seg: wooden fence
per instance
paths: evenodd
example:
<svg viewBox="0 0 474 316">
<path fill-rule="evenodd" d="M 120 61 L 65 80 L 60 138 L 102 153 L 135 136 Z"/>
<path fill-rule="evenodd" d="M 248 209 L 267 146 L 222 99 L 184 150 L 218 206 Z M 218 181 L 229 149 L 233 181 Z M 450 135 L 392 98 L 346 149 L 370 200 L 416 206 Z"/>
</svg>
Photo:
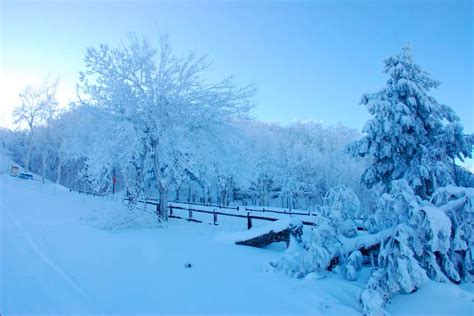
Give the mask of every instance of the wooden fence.
<svg viewBox="0 0 474 316">
<path fill-rule="evenodd" d="M 218 225 L 218 217 L 221 216 L 240 218 L 246 219 L 248 229 L 251 229 L 253 225 L 253 220 L 271 221 L 277 221 L 279 218 L 270 217 L 251 214 L 251 212 L 282 214 L 289 216 L 316 216 L 316 214 L 311 212 L 291 211 L 291 209 L 282 211 L 265 208 L 260 209 L 256 208 L 235 206 L 222 206 L 218 205 L 187 202 L 171 201 L 168 206 L 169 212 L 169 218 L 179 219 L 183 219 L 194 222 L 202 223 L 204 221 L 193 218 L 193 213 L 200 213 L 212 215 L 212 222 L 214 225 Z M 156 206 L 156 211 L 159 212 L 160 204 L 156 201 L 158 200 L 149 199 L 145 200 L 137 200 L 138 203 L 143 203 L 147 205 L 152 205 Z M 97 193 L 70 189 L 72 191 L 87 195 L 106 197 L 110 197 L 112 196 Z M 237 214 L 224 212 L 220 210 L 233 210 L 244 213 L 242 214 Z M 199 209 L 195 206 L 211 207 L 219 209 L 209 210 Z M 313 226 L 315 222 L 307 221 L 302 221 L 303 225 Z M 129 198 L 119 197 L 113 197 L 127 201 Z M 176 205 L 174 204 L 183 204 L 187 206 Z M 181 213 L 178 216 L 177 212 Z M 184 213 L 184 216 L 179 216 Z"/>
</svg>

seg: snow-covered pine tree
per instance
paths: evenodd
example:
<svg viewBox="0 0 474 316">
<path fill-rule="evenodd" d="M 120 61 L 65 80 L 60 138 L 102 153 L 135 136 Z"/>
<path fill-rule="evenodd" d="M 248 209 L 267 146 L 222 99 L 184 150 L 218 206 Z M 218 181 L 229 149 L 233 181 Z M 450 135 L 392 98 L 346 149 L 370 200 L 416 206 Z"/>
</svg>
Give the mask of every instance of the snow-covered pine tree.
<svg viewBox="0 0 474 316">
<path fill-rule="evenodd" d="M 371 161 L 361 181 L 369 187 L 379 186 L 384 189 L 371 215 L 366 218 L 364 225 L 369 234 L 359 234 L 352 229 L 344 230 L 344 223 L 359 217 L 353 200 L 342 190 L 330 190 L 321 209 L 320 216 L 312 234 L 305 237 L 303 246 L 295 245 L 280 261 L 271 263 L 273 267 L 294 276 L 303 276 L 312 272 L 320 274 L 337 266 L 347 280 L 354 280 L 364 253 L 368 254 L 375 269 L 365 289 L 359 299 L 363 312 L 371 314 L 382 314 L 385 303 L 395 294 L 415 292 L 427 277 L 440 281 L 458 282 L 471 279 L 473 272 L 473 212 L 472 207 L 474 196 L 472 190 L 458 187 L 435 189 L 455 182 L 454 158 L 470 157 L 472 150 L 472 137 L 464 135 L 459 119 L 449 107 L 440 104 L 426 93 L 432 88 L 436 88 L 439 84 L 413 62 L 410 50 L 407 46 L 400 54 L 387 60 L 385 70 L 390 76 L 386 87 L 378 93 L 364 96 L 362 103 L 367 105 L 373 117 L 364 128 L 365 137 L 350 147 L 356 155 L 368 157 Z M 380 247 L 379 260 L 373 260 L 373 251 Z M 428 199 L 434 193 L 433 200 Z"/>
<path fill-rule="evenodd" d="M 386 87 L 376 93 L 366 94 L 362 97 L 361 104 L 366 105 L 372 117 L 364 126 L 363 131 L 366 135 L 352 147 L 353 153 L 360 156 L 368 156 L 373 159 L 372 163 L 366 170 L 363 176 L 363 182 L 370 187 L 380 183 L 388 193 L 393 180 L 403 178 L 407 179 L 417 195 L 426 198 L 434 192 L 437 187 L 454 183 L 452 164 L 455 158 L 471 157 L 472 143 L 467 142 L 458 117 L 450 107 L 440 104 L 427 93 L 441 85 L 438 81 L 432 79 L 429 73 L 422 70 L 413 60 L 410 46 L 405 46 L 401 53 L 385 60 L 385 71 L 389 76 Z"/>
<path fill-rule="evenodd" d="M 367 314 L 383 314 L 383 305 L 396 293 L 409 293 L 416 290 L 422 283 L 426 275 L 437 281 L 452 281 L 456 283 L 469 278 L 472 270 L 472 254 L 468 239 L 472 237 L 472 212 L 470 192 L 460 188 L 445 190 L 437 187 L 457 183 L 455 160 L 472 156 L 472 137 L 463 134 L 463 128 L 453 110 L 439 103 L 426 93 L 440 84 L 413 62 L 410 47 L 405 47 L 401 53 L 385 61 L 385 71 L 390 77 L 385 88 L 377 93 L 363 96 L 362 102 L 373 116 L 363 129 L 367 136 L 350 147 L 356 155 L 371 157 L 372 163 L 363 175 L 362 181 L 369 187 L 381 185 L 386 193 L 381 196 L 375 212 L 366 222 L 369 231 L 375 232 L 392 227 L 396 227 L 392 236 L 381 247 L 377 267 L 360 297 L 361 307 Z M 464 192 L 462 198 L 446 192 Z M 434 192 L 433 201 L 429 201 Z"/>
</svg>

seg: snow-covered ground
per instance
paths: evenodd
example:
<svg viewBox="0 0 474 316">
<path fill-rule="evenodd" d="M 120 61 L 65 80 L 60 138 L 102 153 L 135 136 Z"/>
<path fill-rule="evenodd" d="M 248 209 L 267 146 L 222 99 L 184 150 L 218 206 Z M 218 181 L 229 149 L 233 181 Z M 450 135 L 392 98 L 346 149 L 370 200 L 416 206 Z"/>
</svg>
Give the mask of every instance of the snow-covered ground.
<svg viewBox="0 0 474 316">
<path fill-rule="evenodd" d="M 216 226 L 171 219 L 167 228 L 107 230 L 101 229 L 91 223 L 98 210 L 112 210 L 121 206 L 119 202 L 72 193 L 60 186 L 13 178 L 7 175 L 0 175 L 0 242 L 0 314 L 77 313 L 110 313 L 115 314 L 160 313 L 275 314 L 346 315 L 359 314 L 356 298 L 364 281 L 348 282 L 336 275 L 320 280 L 309 277 L 305 279 L 293 279 L 279 273 L 265 271 L 266 262 L 283 254 L 283 245 L 277 245 L 262 249 L 234 245 L 226 241 L 221 235 L 244 229 L 245 223 L 242 219 L 228 220 Z M 387 308 L 393 314 L 434 314 L 473 315 L 473 287 L 461 287 L 431 282 L 414 295 L 397 296 Z M 185 267 L 185 263 L 192 263 L 190 268 Z"/>
</svg>

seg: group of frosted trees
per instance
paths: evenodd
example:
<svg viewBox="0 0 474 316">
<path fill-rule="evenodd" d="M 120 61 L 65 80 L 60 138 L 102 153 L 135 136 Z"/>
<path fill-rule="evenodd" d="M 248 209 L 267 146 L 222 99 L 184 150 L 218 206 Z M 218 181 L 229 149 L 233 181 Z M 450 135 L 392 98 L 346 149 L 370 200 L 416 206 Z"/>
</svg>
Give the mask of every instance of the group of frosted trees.
<svg viewBox="0 0 474 316">
<path fill-rule="evenodd" d="M 472 156 L 473 146 L 473 135 L 465 135 L 459 119 L 452 109 L 438 102 L 427 93 L 440 84 L 413 62 L 410 47 L 405 47 L 401 53 L 385 61 L 385 72 L 389 77 L 385 88 L 376 93 L 363 95 L 361 104 L 365 105 L 372 116 L 363 129 L 364 136 L 350 145 L 347 150 L 355 156 L 368 158 L 369 162 L 361 178 L 362 183 L 378 198 L 370 208 L 361 209 L 358 199 L 346 188 L 333 189 L 328 192 L 316 225 L 303 243 L 295 243 L 284 258 L 269 263 L 272 268 L 283 271 L 293 276 L 302 277 L 310 273 L 326 274 L 330 271 L 339 271 L 348 281 L 357 279 L 357 272 L 365 264 L 372 266 L 372 273 L 358 300 L 365 314 L 381 315 L 385 313 L 384 307 L 393 295 L 400 293 L 411 293 L 417 291 L 428 278 L 441 282 L 474 281 L 474 184 L 472 175 L 456 166 L 456 161 Z"/>
<path fill-rule="evenodd" d="M 144 197 L 160 199 L 160 215 L 165 218 L 168 199 L 223 204 L 235 203 L 278 206 L 307 209 L 321 203 L 325 192 L 333 186 L 345 185 L 357 192 L 363 189 L 358 182 L 366 159 L 353 159 L 344 150 L 346 145 L 360 136 L 357 131 L 340 125 L 327 127 L 315 122 L 297 123 L 284 127 L 274 124 L 259 122 L 251 118 L 255 89 L 252 85 L 241 87 L 230 77 L 216 83 L 210 83 L 205 80 L 210 64 L 207 59 L 191 54 L 180 57 L 173 54 L 167 35 L 161 37 L 157 49 L 149 41 L 133 37 L 115 49 L 104 45 L 88 49 L 85 56 L 85 69 L 81 72 L 78 87 L 78 101 L 70 105 L 67 111 L 57 112 L 53 89 L 52 93 L 43 93 L 49 82 L 34 91 L 46 100 L 33 100 L 30 107 L 40 113 L 30 122 L 16 113 L 15 117 L 29 126 L 28 132 L 3 131 L 5 142 L 18 162 L 22 162 L 25 168 L 72 188 L 111 194 L 115 177 L 116 193 L 125 196 L 132 202 Z M 21 95 L 22 104 L 30 101 Z"/>
</svg>

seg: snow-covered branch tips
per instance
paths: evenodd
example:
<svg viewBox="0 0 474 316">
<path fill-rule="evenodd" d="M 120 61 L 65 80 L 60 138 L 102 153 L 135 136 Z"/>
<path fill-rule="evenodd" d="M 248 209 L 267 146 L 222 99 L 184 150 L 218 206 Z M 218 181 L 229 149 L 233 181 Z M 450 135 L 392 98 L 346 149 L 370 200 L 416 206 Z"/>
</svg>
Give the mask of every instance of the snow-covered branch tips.
<svg viewBox="0 0 474 316">
<path fill-rule="evenodd" d="M 216 147 L 206 142 L 214 141 L 223 135 L 224 130 L 232 131 L 233 120 L 247 118 L 253 106 L 252 99 L 256 89 L 251 85 L 238 87 L 231 76 L 217 83 L 207 83 L 204 79 L 205 72 L 209 69 L 210 64 L 206 57 L 198 57 L 193 53 L 180 58 L 172 53 L 168 36 L 161 36 L 158 50 L 147 40 L 132 36 L 126 43 L 115 49 L 111 49 L 105 45 L 87 50 L 85 59 L 86 69 L 81 74 L 80 93 L 82 97 L 81 106 L 94 112 L 89 122 L 98 136 L 94 138 L 87 151 L 87 169 L 89 178 L 97 189 L 107 186 L 113 169 L 119 170 L 129 197 L 133 200 L 141 196 L 152 187 L 160 194 L 160 216 L 167 218 L 167 197 L 171 186 L 182 181 L 183 177 L 195 177 L 198 170 L 197 162 L 208 156 L 209 146 Z"/>
</svg>

